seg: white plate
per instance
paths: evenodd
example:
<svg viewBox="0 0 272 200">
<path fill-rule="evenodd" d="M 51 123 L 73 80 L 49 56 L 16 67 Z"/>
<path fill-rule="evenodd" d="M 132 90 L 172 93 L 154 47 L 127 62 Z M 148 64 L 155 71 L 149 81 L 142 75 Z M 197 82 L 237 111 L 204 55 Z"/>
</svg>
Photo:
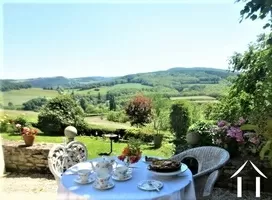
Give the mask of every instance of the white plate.
<svg viewBox="0 0 272 200">
<path fill-rule="evenodd" d="M 143 189 L 141 190 L 151 191 L 158 190 L 155 188 L 161 189 L 163 187 L 163 183 L 159 181 L 153 180 L 146 180 L 144 181 L 143 181 L 139 183 L 138 184 L 138 188 Z"/>
<path fill-rule="evenodd" d="M 83 181 L 82 183 L 79 177 L 78 177 L 74 180 L 76 183 L 83 184 L 88 184 L 94 182 L 95 178 L 93 177 L 89 177 L 88 181 L 83 183 Z"/>
<path fill-rule="evenodd" d="M 115 184 L 113 183 L 115 182 L 109 181 L 108 185 L 106 187 L 102 187 L 96 182 L 94 182 L 93 187 L 96 189 L 101 190 L 105 190 L 113 188 Z"/>
<path fill-rule="evenodd" d="M 173 176 L 178 175 L 184 172 L 188 169 L 188 166 L 185 164 L 181 163 L 181 167 L 180 170 L 179 170 L 175 172 L 157 172 L 150 170 L 149 171 L 155 175 L 162 176 Z"/>
<path fill-rule="evenodd" d="M 120 181 L 124 181 L 128 180 L 132 178 L 132 174 L 130 173 L 129 173 L 125 176 L 127 177 L 125 177 L 122 179 L 121 179 L 117 176 L 113 174 L 112 177 L 113 180 Z"/>
</svg>

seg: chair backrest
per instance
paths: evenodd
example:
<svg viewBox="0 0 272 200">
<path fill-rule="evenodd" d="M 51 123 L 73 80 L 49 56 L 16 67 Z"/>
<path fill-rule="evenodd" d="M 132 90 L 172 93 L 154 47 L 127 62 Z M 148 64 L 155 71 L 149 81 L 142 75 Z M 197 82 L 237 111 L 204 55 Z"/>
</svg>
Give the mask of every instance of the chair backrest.
<svg viewBox="0 0 272 200">
<path fill-rule="evenodd" d="M 82 143 L 77 141 L 73 141 L 65 145 L 60 144 L 53 147 L 50 151 L 48 157 L 48 165 L 51 172 L 54 176 L 56 180 L 60 179 L 63 172 L 64 172 L 69 168 L 73 166 L 78 163 L 86 161 L 88 157 L 88 152 L 86 146 Z"/>
<path fill-rule="evenodd" d="M 194 178 L 195 189 L 196 193 L 197 199 L 202 199 L 207 197 L 211 194 L 214 184 L 216 181 L 219 175 L 219 169 L 224 166 L 229 159 L 229 154 L 226 150 L 219 147 L 209 146 L 203 146 L 201 147 L 193 148 L 185 151 L 172 157 L 173 160 L 176 160 L 181 162 L 184 158 L 193 158 L 197 160 L 198 164 L 198 173 L 193 176 Z"/>
<path fill-rule="evenodd" d="M 191 157 L 192 158 L 196 159 L 198 163 L 198 173 L 200 172 L 214 167 L 217 166 L 217 169 L 224 165 L 229 159 L 229 153 L 224 149 L 219 147 L 211 146 L 204 146 L 200 147 L 192 148 L 183 152 L 172 157 L 172 159 L 176 160 L 181 161 L 185 158 Z"/>
</svg>

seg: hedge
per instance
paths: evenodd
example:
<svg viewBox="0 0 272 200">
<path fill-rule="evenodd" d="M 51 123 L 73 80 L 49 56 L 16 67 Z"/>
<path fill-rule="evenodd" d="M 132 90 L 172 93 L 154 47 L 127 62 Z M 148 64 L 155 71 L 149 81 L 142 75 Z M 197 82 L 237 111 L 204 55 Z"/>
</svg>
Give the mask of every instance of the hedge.
<svg viewBox="0 0 272 200">
<path fill-rule="evenodd" d="M 88 129 L 86 129 L 80 133 L 79 133 L 80 135 L 95 136 L 101 137 L 105 134 L 114 134 L 118 135 L 121 139 L 128 140 L 126 139 L 133 138 L 138 139 L 144 142 L 152 142 L 153 140 L 153 134 L 148 133 L 144 132 L 140 129 L 117 129 L 104 127 L 98 126 L 90 125 L 89 124 Z M 119 137 L 115 140 L 118 141 Z"/>
<path fill-rule="evenodd" d="M 89 125 L 89 124 L 83 127 L 77 127 L 78 133 L 78 135 L 84 136 L 88 136 L 101 137 L 105 134 L 115 134 L 121 137 L 119 139 L 128 140 L 129 138 L 133 138 L 138 139 L 146 143 L 151 142 L 153 142 L 153 138 L 154 134 L 144 130 L 145 129 L 137 128 L 122 129 L 110 128 L 106 127 L 97 125 Z M 170 140 L 171 140 L 173 136 L 169 133 L 165 132 L 166 133 L 163 133 L 165 139 Z M 36 123 L 32 123 L 32 127 L 33 126 L 38 128 Z M 115 141 L 117 142 L 119 140 L 118 136 Z M 49 132 L 48 135 L 50 135 Z"/>
</svg>

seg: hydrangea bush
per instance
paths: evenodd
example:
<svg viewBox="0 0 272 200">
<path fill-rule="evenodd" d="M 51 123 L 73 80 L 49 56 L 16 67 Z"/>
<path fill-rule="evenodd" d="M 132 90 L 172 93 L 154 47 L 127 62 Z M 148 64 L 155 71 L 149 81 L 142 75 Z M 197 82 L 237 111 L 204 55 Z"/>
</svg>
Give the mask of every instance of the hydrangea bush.
<svg viewBox="0 0 272 200">
<path fill-rule="evenodd" d="M 227 149 L 232 156 L 238 155 L 242 155 L 257 154 L 259 153 L 262 147 L 264 140 L 262 136 L 257 134 L 254 130 L 250 131 L 244 129 L 243 127 L 245 127 L 247 122 L 245 119 L 241 118 L 235 123 L 230 123 L 226 121 L 223 120 L 218 122 L 217 126 L 213 129 L 214 134 L 214 138 L 213 140 L 214 144 L 223 148 Z"/>
</svg>

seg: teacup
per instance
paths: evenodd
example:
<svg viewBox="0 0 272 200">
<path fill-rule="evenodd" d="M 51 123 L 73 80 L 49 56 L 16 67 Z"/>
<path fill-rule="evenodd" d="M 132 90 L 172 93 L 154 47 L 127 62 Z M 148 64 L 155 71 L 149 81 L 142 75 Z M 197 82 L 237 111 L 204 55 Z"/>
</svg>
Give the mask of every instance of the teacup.
<svg viewBox="0 0 272 200">
<path fill-rule="evenodd" d="M 110 174 L 104 173 L 100 173 L 98 174 L 97 175 L 97 182 L 101 188 L 107 187 L 108 184 L 110 179 Z"/>
<path fill-rule="evenodd" d="M 119 179 L 123 179 L 127 176 L 128 168 L 127 166 L 119 166 L 118 168 L 117 166 L 114 172 L 114 175 L 118 177 Z"/>
<path fill-rule="evenodd" d="M 81 182 L 84 183 L 88 182 L 89 177 L 90 173 L 90 170 L 79 170 L 78 173 L 79 177 Z"/>
</svg>

